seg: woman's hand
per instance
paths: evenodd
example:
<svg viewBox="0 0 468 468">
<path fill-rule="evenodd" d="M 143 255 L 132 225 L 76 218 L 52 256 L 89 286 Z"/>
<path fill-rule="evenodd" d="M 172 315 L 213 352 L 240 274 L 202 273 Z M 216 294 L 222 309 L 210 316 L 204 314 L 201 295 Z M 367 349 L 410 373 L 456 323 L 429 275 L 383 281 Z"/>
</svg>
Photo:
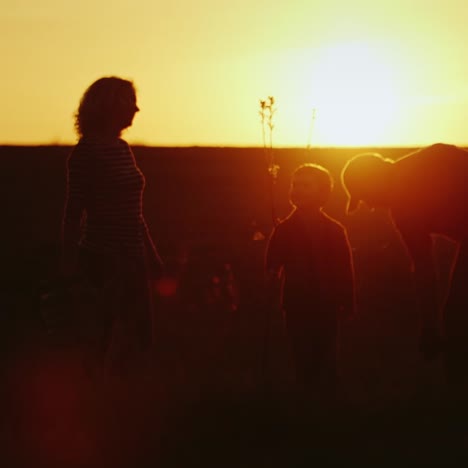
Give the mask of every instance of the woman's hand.
<svg viewBox="0 0 468 468">
<path fill-rule="evenodd" d="M 157 253 L 154 254 L 149 257 L 148 262 L 148 272 L 151 280 L 157 280 L 161 278 L 164 274 L 164 266 L 162 261 Z"/>
<path fill-rule="evenodd" d="M 156 280 L 162 277 L 164 273 L 164 268 L 163 263 L 159 254 L 152 239 L 145 221 L 143 219 L 144 235 L 144 240 L 146 251 L 148 272 L 151 279 Z"/>
</svg>

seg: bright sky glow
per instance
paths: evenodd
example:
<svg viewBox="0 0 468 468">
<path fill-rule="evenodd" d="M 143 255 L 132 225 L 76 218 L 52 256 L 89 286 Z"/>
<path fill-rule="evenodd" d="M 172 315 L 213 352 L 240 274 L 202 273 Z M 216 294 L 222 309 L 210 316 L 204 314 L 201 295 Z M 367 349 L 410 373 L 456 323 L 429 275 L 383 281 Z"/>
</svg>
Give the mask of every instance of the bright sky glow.
<svg viewBox="0 0 468 468">
<path fill-rule="evenodd" d="M 132 79 L 137 86 L 140 112 L 125 136 L 130 142 L 152 145 L 187 145 L 256 146 L 262 144 L 258 100 L 272 94 L 277 102 L 273 143 L 278 146 L 305 146 L 310 138 L 312 146 L 361 145 L 417 146 L 440 141 L 468 146 L 466 110 L 468 103 L 468 62 L 466 58 L 468 3 L 454 0 L 422 0 L 330 0 L 319 2 L 307 0 L 213 0 L 158 2 L 151 0 L 41 0 L 18 0 L 11 2 L 0 0 L 0 49 L 3 73 L 1 86 L 0 143 L 21 144 L 74 143 L 73 114 L 83 91 L 93 80 L 106 75 L 116 75 Z M 313 108 L 317 115 L 310 133 Z"/>
</svg>

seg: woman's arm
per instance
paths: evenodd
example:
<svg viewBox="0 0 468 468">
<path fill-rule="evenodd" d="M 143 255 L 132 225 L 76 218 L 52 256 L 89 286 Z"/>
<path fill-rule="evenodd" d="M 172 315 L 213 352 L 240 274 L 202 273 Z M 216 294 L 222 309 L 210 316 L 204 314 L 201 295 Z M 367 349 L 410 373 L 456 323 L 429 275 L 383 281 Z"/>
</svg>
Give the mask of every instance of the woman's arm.
<svg viewBox="0 0 468 468">
<path fill-rule="evenodd" d="M 147 256 L 149 272 L 151 276 L 155 279 L 160 278 L 163 273 L 164 269 L 164 265 L 162 260 L 157 250 L 150 233 L 146 222 L 143 217 L 143 223 L 144 239 Z"/>
<path fill-rule="evenodd" d="M 61 251 L 60 270 L 63 275 L 68 276 L 74 275 L 77 271 L 78 259 L 78 247 L 81 234 L 81 226 L 84 213 L 85 182 L 90 174 L 86 174 L 85 159 L 84 155 L 78 155 L 76 148 L 67 160 L 65 204 L 61 228 Z"/>
</svg>

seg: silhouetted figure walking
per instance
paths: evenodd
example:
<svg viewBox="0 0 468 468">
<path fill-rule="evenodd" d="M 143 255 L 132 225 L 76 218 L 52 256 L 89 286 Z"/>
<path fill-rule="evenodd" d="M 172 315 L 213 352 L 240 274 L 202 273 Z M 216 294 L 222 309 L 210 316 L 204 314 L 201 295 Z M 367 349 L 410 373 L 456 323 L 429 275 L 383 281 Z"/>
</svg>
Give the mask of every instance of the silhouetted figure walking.
<svg viewBox="0 0 468 468">
<path fill-rule="evenodd" d="M 130 372 L 151 345 L 153 332 L 150 276 L 161 272 L 162 263 L 150 235 L 143 215 L 142 198 L 145 180 L 128 145 L 120 136 L 124 129 L 131 126 L 134 116 L 138 110 L 135 90 L 132 82 L 115 77 L 104 77 L 96 81 L 84 92 L 76 116 L 75 126 L 80 139 L 67 160 L 67 191 L 63 222 L 63 246 L 62 273 L 67 276 L 82 274 L 98 292 L 94 329 L 98 358 L 110 373 Z"/>
<path fill-rule="evenodd" d="M 340 223 L 324 213 L 322 209 L 331 194 L 333 183 L 329 172 L 319 165 L 305 164 L 296 169 L 292 177 L 290 192 L 290 201 L 294 208 L 290 214 L 275 227 L 269 240 L 266 252 L 266 266 L 269 301 L 271 305 L 280 304 L 283 310 L 288 334 L 295 363 L 297 379 L 306 391 L 321 398 L 333 399 L 337 388 L 338 366 L 339 318 L 352 316 L 354 312 L 354 277 L 351 253 L 345 229 Z"/>
<path fill-rule="evenodd" d="M 420 347 L 426 359 L 431 360 L 437 358 L 443 350 L 446 373 L 449 383 L 468 383 L 468 233 L 468 152 L 456 146 L 438 143 L 411 153 L 395 161 L 383 158 L 380 154 L 368 153 L 358 155 L 348 162 L 342 172 L 342 181 L 349 198 L 347 212 L 353 212 L 362 200 L 372 209 L 378 207 L 387 208 L 394 223 L 411 257 L 415 288 L 419 304 L 421 319 Z M 434 246 L 437 238 L 432 235 L 445 237 L 457 243 L 458 252 L 453 264 L 451 285 L 445 306 L 438 301 L 437 267 L 434 260 Z"/>
</svg>

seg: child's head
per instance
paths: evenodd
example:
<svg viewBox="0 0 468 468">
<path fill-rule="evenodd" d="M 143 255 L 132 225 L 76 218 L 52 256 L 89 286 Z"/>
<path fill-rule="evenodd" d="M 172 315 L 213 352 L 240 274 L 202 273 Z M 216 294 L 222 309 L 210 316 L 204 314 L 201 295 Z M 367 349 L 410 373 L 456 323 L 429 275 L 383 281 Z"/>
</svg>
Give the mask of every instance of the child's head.
<svg viewBox="0 0 468 468">
<path fill-rule="evenodd" d="M 333 187 L 333 180 L 328 170 L 319 165 L 308 163 L 300 166 L 295 170 L 292 176 L 290 190 L 290 200 L 291 204 L 299 209 L 306 209 L 308 210 L 319 209 L 325 205 L 331 194 Z"/>
</svg>

